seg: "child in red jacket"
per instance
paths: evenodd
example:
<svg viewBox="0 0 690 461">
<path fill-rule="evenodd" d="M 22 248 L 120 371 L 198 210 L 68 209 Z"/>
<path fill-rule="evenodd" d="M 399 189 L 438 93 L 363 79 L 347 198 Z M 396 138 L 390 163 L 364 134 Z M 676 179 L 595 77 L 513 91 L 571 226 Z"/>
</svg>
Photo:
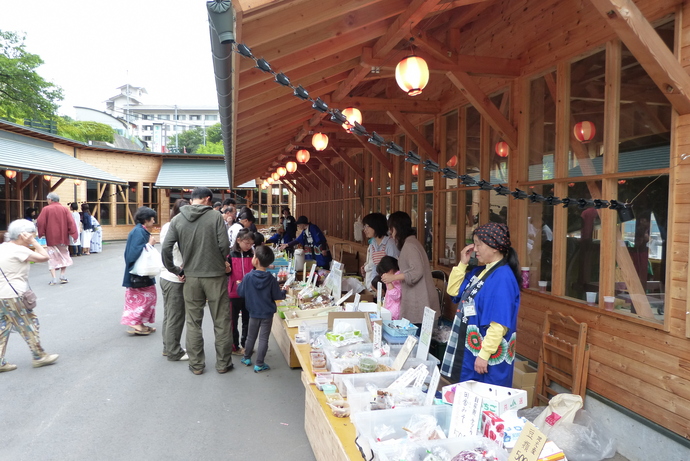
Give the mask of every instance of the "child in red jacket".
<svg viewBox="0 0 690 461">
<path fill-rule="evenodd" d="M 245 303 L 245 299 L 238 294 L 238 286 L 244 276 L 253 270 L 252 259 L 254 255 L 252 249 L 255 238 L 254 234 L 248 229 L 241 229 L 238 233 L 236 240 L 231 247 L 228 259 L 229 263 L 228 292 L 230 300 L 232 316 L 233 350 L 232 355 L 244 355 L 243 349 L 246 341 L 249 323 L 249 315 Z M 242 334 L 240 339 L 238 325 L 240 314 L 242 318 Z"/>
</svg>

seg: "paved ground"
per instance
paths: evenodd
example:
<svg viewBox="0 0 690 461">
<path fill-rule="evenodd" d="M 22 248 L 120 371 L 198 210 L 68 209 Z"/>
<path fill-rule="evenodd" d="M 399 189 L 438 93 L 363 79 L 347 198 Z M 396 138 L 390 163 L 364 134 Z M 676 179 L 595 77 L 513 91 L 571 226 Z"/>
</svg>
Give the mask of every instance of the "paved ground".
<svg viewBox="0 0 690 461">
<path fill-rule="evenodd" d="M 156 325 L 160 330 L 148 337 L 132 337 L 125 333 L 126 327 L 119 324 L 124 294 L 122 286 L 124 242 L 104 245 L 104 253 L 78 257 L 67 273 L 70 284 L 49 287 L 47 264 L 32 265 L 31 284 L 37 294 L 42 343 L 47 352 L 60 354 L 59 362 L 49 367 L 33 369 L 27 345 L 16 333 L 11 335 L 6 358 L 19 367 L 16 371 L 0 374 L 0 460 L 190 460 L 263 459 L 310 460 L 314 458 L 304 431 L 304 392 L 299 370 L 289 369 L 273 340 L 266 361 L 273 369 L 258 375 L 235 360 L 235 370 L 225 375 L 215 373 L 211 321 L 205 317 L 204 328 L 206 341 L 207 371 L 199 377 L 188 371 L 186 362 L 169 362 L 161 356 L 162 297 L 159 293 Z"/>
</svg>

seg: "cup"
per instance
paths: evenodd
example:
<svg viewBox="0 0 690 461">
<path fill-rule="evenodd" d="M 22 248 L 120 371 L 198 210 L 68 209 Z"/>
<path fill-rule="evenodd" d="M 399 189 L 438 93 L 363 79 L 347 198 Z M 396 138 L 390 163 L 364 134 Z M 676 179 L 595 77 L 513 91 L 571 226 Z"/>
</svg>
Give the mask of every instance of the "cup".
<svg viewBox="0 0 690 461">
<path fill-rule="evenodd" d="M 614 311 L 614 308 L 615 296 L 604 296 L 604 304 L 605 310 L 610 311 Z"/>
<path fill-rule="evenodd" d="M 521 282 L 521 286 L 524 290 L 529 288 L 530 280 L 530 268 L 528 267 L 522 267 L 521 270 L 521 277 L 522 275 Z"/>
<path fill-rule="evenodd" d="M 597 294 L 597 292 L 586 292 L 586 300 L 588 305 L 593 306 L 596 304 Z"/>
<path fill-rule="evenodd" d="M 547 291 L 548 281 L 539 281 L 538 284 L 539 288 L 539 292 L 544 293 L 548 292 Z"/>
</svg>

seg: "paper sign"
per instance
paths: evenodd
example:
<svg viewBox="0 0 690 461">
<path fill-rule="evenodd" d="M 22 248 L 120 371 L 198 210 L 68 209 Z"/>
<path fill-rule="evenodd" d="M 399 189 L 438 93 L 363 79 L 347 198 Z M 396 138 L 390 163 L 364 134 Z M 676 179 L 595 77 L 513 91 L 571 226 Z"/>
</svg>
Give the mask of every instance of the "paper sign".
<svg viewBox="0 0 690 461">
<path fill-rule="evenodd" d="M 417 342 L 417 336 L 408 336 L 400 351 L 392 365 L 393 371 L 401 371 L 402 367 L 406 361 Z"/>
<path fill-rule="evenodd" d="M 354 305 L 353 309 L 356 313 L 358 311 L 360 300 L 361 297 L 359 293 L 355 295 L 354 301 Z"/>
<path fill-rule="evenodd" d="M 308 285 L 315 286 L 314 278 L 315 279 L 316 264 L 312 264 L 308 280 Z"/>
<path fill-rule="evenodd" d="M 290 274 L 286 281 L 284 285 L 286 288 L 290 286 L 295 280 L 295 274 L 293 273 L 294 274 Z"/>
<path fill-rule="evenodd" d="M 426 399 L 424 405 L 429 406 L 433 404 L 440 379 L 440 372 L 438 367 L 433 367 L 433 370 L 430 383 L 428 388 L 427 393 Z"/>
<path fill-rule="evenodd" d="M 408 369 L 389 386 L 387 387 L 390 389 L 400 389 L 408 386 L 412 383 L 418 381 L 421 376 L 422 384 L 428 374 L 428 370 L 425 364 L 421 364 L 413 369 Z"/>
<path fill-rule="evenodd" d="M 537 461 L 539 458 L 547 439 L 547 437 L 541 432 L 530 422 L 526 422 L 514 448 L 510 454 L 509 461 Z"/>
<path fill-rule="evenodd" d="M 416 358 L 423 360 L 427 359 L 429 351 L 434 323 L 435 311 L 429 307 L 425 307 L 422 325 L 420 334 L 419 345 L 417 351 Z"/>
<path fill-rule="evenodd" d="M 482 399 L 479 395 L 458 386 L 456 386 L 452 413 L 449 431 L 449 438 L 462 437 L 467 437 L 476 435 L 478 430 L 481 416 L 481 411 Z"/>
<path fill-rule="evenodd" d="M 353 294 L 353 290 L 351 290 L 348 292 L 338 300 L 336 301 L 335 305 L 339 306 L 340 305 Z"/>
<path fill-rule="evenodd" d="M 372 323 L 373 339 L 372 338 L 373 346 L 373 351 L 381 350 L 382 344 L 382 325 L 378 322 Z"/>
<path fill-rule="evenodd" d="M 380 319 L 381 317 L 382 297 L 382 284 L 381 282 L 377 282 L 377 314 Z"/>
</svg>

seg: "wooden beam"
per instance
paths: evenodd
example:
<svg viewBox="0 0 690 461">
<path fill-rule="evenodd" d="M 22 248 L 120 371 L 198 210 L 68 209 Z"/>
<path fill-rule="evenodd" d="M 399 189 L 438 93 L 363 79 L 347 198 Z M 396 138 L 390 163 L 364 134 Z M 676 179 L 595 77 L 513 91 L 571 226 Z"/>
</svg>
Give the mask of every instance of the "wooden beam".
<svg viewBox="0 0 690 461">
<path fill-rule="evenodd" d="M 322 175 L 314 161 L 311 161 L 306 164 L 307 168 L 312 171 L 312 172 L 316 177 L 318 179 L 322 182 L 328 187 L 330 187 L 330 181 L 323 175 Z"/>
<path fill-rule="evenodd" d="M 349 93 L 353 89 L 370 73 L 370 69 L 365 67 L 358 66 L 353 69 L 345 80 L 341 83 L 339 88 L 333 93 L 332 97 L 333 101 L 339 101 L 345 98 Z"/>
<path fill-rule="evenodd" d="M 467 97 L 470 102 L 509 145 L 511 149 L 517 150 L 517 131 L 513 126 L 503 115 L 497 107 L 493 104 L 489 98 L 466 72 L 448 72 L 446 75 L 457 88 Z"/>
<path fill-rule="evenodd" d="M 410 4 L 406 11 L 399 15 L 387 31 L 377 42 L 373 48 L 373 57 L 381 58 L 387 55 L 404 37 L 409 36 L 411 31 L 427 14 L 435 9 L 441 0 L 413 0 Z"/>
<path fill-rule="evenodd" d="M 347 154 L 339 149 L 331 147 L 329 148 L 338 155 L 354 172 L 361 180 L 365 180 L 365 175 L 363 170 L 359 167 L 355 161 L 350 158 Z"/>
<path fill-rule="evenodd" d="M 360 136 L 353 135 L 367 151 L 373 155 L 381 164 L 384 167 L 390 172 L 394 172 L 394 167 L 387 154 L 382 152 L 381 148 L 377 147 L 370 143 L 365 140 Z"/>
<path fill-rule="evenodd" d="M 283 179 L 282 181 L 281 179 L 281 184 L 285 187 L 294 195 L 296 195 L 296 191 L 287 179 Z"/>
<path fill-rule="evenodd" d="M 53 192 L 59 188 L 66 179 L 67 178 L 62 177 L 54 184 L 50 187 L 50 192 Z"/>
<path fill-rule="evenodd" d="M 416 128 L 401 112 L 395 111 L 388 111 L 387 114 L 415 143 L 421 150 L 423 150 L 430 159 L 438 163 L 439 159 L 439 153 Z"/>
<path fill-rule="evenodd" d="M 363 111 L 393 111 L 432 114 L 438 114 L 441 109 L 441 105 L 440 101 L 431 101 L 413 98 L 401 99 L 375 98 L 371 97 L 354 97 L 350 98 L 346 98 L 339 102 L 345 107 L 355 107 Z"/>
<path fill-rule="evenodd" d="M 681 115 L 690 114 L 690 77 L 664 42 L 632 0 L 589 0 L 602 15 L 608 24 L 639 62 L 660 90 L 671 103 L 676 111 Z"/>
<path fill-rule="evenodd" d="M 342 126 L 329 121 L 324 121 L 312 127 L 309 130 L 313 132 L 330 133 L 343 133 L 345 132 Z M 396 125 L 392 124 L 370 123 L 366 123 L 365 126 L 369 132 L 375 131 L 379 134 L 386 135 L 394 135 L 397 131 Z"/>
<path fill-rule="evenodd" d="M 313 179 L 306 173 L 302 170 L 298 170 L 294 173 L 301 177 L 319 191 L 319 186 L 318 181 L 317 181 Z"/>
<path fill-rule="evenodd" d="M 342 174 L 333 166 L 329 160 L 320 156 L 315 157 L 320 161 L 333 176 L 342 184 L 344 184 L 344 178 Z"/>
</svg>

